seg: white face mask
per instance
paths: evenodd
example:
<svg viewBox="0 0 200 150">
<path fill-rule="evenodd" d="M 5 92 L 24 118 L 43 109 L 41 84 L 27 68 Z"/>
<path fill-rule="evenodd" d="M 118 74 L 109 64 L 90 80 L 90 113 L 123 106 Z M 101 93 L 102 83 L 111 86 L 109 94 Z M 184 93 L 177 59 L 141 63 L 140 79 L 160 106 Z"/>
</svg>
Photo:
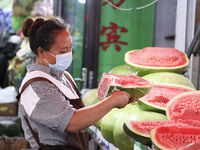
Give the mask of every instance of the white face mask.
<svg viewBox="0 0 200 150">
<path fill-rule="evenodd" d="M 49 64 L 45 58 L 44 60 L 46 61 L 50 68 L 56 71 L 65 71 L 71 64 L 73 59 L 72 54 L 72 52 L 68 52 L 63 54 L 57 55 L 56 56 L 49 52 L 47 52 L 56 58 L 56 63 L 54 64 Z"/>
</svg>

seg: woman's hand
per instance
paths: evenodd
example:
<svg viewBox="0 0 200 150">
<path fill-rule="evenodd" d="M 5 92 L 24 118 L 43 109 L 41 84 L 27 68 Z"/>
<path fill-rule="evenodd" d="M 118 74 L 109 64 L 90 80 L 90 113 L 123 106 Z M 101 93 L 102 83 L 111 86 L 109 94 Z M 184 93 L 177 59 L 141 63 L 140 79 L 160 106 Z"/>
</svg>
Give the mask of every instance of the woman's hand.
<svg viewBox="0 0 200 150">
<path fill-rule="evenodd" d="M 109 112 L 113 108 L 122 108 L 126 106 L 129 102 L 130 95 L 128 93 L 120 91 L 115 91 L 117 92 L 111 93 L 113 94 L 98 103 L 90 106 L 79 109 L 78 109 L 72 117 L 66 129 L 66 131 L 71 132 L 76 132 L 88 127 L 94 124 L 95 123 Z"/>
<path fill-rule="evenodd" d="M 111 98 L 109 99 L 115 102 L 116 104 L 116 106 L 114 107 L 121 108 L 122 108 L 126 106 L 129 102 L 130 94 L 126 92 L 120 91 L 115 91 L 114 94 L 113 92 L 109 98 Z"/>
</svg>

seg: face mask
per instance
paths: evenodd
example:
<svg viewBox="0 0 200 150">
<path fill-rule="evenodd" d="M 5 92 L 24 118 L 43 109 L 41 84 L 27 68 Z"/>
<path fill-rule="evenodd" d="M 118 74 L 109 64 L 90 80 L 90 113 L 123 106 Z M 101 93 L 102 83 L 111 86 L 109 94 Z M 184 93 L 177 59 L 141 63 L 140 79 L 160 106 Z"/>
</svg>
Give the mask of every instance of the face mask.
<svg viewBox="0 0 200 150">
<path fill-rule="evenodd" d="M 49 64 L 45 58 L 44 60 L 46 61 L 50 68 L 56 71 L 64 71 L 70 66 L 73 59 L 72 54 L 72 52 L 68 52 L 63 54 L 57 55 L 56 56 L 49 52 L 47 52 L 56 58 L 56 63 L 54 64 Z"/>
</svg>

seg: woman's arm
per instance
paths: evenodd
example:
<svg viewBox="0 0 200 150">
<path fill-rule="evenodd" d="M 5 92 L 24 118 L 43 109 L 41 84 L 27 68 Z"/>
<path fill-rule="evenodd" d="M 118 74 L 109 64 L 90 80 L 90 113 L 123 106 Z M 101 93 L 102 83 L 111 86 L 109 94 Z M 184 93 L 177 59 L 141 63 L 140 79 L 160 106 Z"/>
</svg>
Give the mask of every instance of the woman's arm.
<svg viewBox="0 0 200 150">
<path fill-rule="evenodd" d="M 117 91 L 118 92 L 114 92 L 112 95 L 98 103 L 91 106 L 85 107 L 77 110 L 73 116 L 72 117 L 67 127 L 66 126 L 66 131 L 71 132 L 76 132 L 88 127 L 94 124 L 110 111 L 111 109 L 116 107 L 118 108 L 122 108 L 126 106 L 128 104 L 130 95 L 129 94 L 125 92 Z"/>
</svg>

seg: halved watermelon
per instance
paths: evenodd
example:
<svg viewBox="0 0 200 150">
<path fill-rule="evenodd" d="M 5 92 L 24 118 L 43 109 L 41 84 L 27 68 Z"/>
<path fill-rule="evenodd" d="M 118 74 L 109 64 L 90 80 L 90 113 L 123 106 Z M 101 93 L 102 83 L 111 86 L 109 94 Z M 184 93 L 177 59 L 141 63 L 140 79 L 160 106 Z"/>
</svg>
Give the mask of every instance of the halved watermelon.
<svg viewBox="0 0 200 150">
<path fill-rule="evenodd" d="M 176 125 L 172 125 L 170 126 L 162 126 L 151 130 L 150 134 L 152 142 L 159 148 L 165 150 L 199 150 L 200 148 L 200 127 L 190 127 L 192 126 L 184 127 L 180 127 Z"/>
<path fill-rule="evenodd" d="M 168 104 L 167 103 L 166 109 L 166 113 L 168 117 L 170 120 L 185 119 L 197 120 L 200 121 L 200 91 L 189 91 L 191 92 L 186 92 L 178 95 L 172 98 Z"/>
<path fill-rule="evenodd" d="M 125 55 L 125 62 L 136 72 L 138 76 L 142 76 L 150 73 L 159 72 L 172 72 L 181 73 L 185 71 L 186 70 L 189 63 L 189 59 L 188 59 L 186 54 L 178 50 L 173 48 L 159 47 L 147 47 L 141 50 L 136 50 L 128 51 Z"/>
<path fill-rule="evenodd" d="M 123 91 L 128 92 L 131 96 L 131 98 L 139 98 L 143 96 L 147 93 L 149 92 L 149 91 L 152 87 L 152 82 L 146 80 L 134 75 L 127 75 L 129 76 L 123 75 L 117 75 L 106 73 L 103 74 L 98 87 L 97 98 L 100 100 L 102 100 L 111 94 L 112 92 L 117 91 Z"/>
<path fill-rule="evenodd" d="M 133 143 L 131 139 L 127 136 L 125 134 L 123 128 L 124 123 L 127 121 L 133 120 L 138 121 L 155 120 L 166 120 L 168 119 L 167 116 L 159 113 L 154 112 L 142 111 L 136 111 L 132 110 L 134 111 L 129 111 L 124 115 L 119 117 L 115 123 L 114 130 L 113 129 L 114 145 L 117 147 L 121 150 L 133 150 Z M 151 146 L 151 142 L 148 140 L 143 142 L 148 145 L 149 143 Z"/>
<path fill-rule="evenodd" d="M 155 121 L 149 120 L 151 121 L 137 121 L 131 120 L 133 121 L 126 121 L 123 126 L 124 131 L 126 135 L 135 141 L 137 141 L 143 144 L 147 144 L 151 143 L 150 135 L 150 131 L 155 128 L 160 126 L 173 124 L 176 122 L 174 121 L 168 121 L 170 120 L 162 121 Z"/>
<path fill-rule="evenodd" d="M 142 110 L 146 110 L 158 112 L 165 113 L 167 104 L 170 100 L 171 99 L 175 96 L 181 93 L 190 91 L 194 91 L 195 89 L 187 87 L 187 86 L 171 84 L 161 84 L 155 83 L 151 90 L 143 97 L 138 100 L 137 103 L 138 107 Z"/>
<path fill-rule="evenodd" d="M 189 126 L 200 127 L 200 121 L 188 120 L 182 120 L 180 119 L 176 121 L 172 120 L 152 121 L 140 121 L 142 122 L 131 120 L 133 121 L 127 121 L 125 122 L 123 127 L 125 132 L 127 136 L 131 137 L 134 141 L 137 141 L 143 144 L 147 144 L 144 142 L 149 141 L 149 142 L 151 141 L 150 136 L 150 131 L 153 129 L 163 126 L 170 126 L 175 125 L 181 127 Z"/>
</svg>

